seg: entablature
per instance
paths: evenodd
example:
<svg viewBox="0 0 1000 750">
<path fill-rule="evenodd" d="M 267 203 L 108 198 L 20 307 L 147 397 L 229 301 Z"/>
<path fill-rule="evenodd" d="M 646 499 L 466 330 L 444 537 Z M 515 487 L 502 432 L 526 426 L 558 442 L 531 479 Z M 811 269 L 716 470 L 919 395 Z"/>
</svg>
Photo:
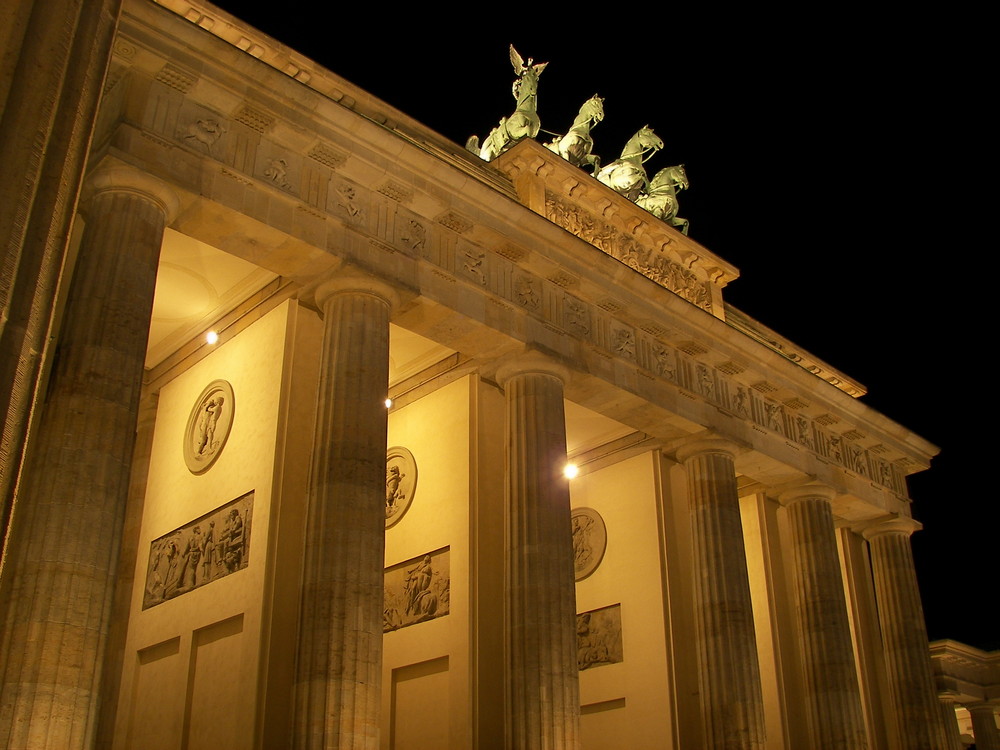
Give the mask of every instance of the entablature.
<svg viewBox="0 0 1000 750">
<path fill-rule="evenodd" d="M 813 475 L 879 507 L 906 495 L 904 476 L 925 467 L 937 449 L 806 370 L 785 354 L 742 332 L 537 211 L 523 205 L 512 181 L 479 179 L 461 159 L 448 159 L 374 120 L 303 89 L 302 84 L 152 5 L 133 3 L 135 12 L 122 20 L 121 39 L 133 52 L 119 57 L 121 91 L 109 97 L 98 147 L 179 187 L 185 207 L 174 227 L 304 286 L 346 261 L 370 269 L 419 297 L 402 323 L 470 357 L 526 344 L 552 352 L 582 373 L 566 393 L 654 437 L 671 438 L 709 428 L 734 437 L 755 448 L 743 469 L 770 485 Z M 718 291 L 737 271 L 650 215 L 641 228 L 630 204 L 614 208 L 613 219 L 642 237 L 666 237 L 666 256 Z M 196 77 L 178 86 L 174 71 L 184 69 Z M 620 197 L 595 182 L 612 208 Z M 513 150 L 535 154 L 537 144 L 525 143 Z M 553 175 L 576 168 L 554 161 Z M 175 49 L 182 30 L 189 37 L 184 50 Z"/>
</svg>

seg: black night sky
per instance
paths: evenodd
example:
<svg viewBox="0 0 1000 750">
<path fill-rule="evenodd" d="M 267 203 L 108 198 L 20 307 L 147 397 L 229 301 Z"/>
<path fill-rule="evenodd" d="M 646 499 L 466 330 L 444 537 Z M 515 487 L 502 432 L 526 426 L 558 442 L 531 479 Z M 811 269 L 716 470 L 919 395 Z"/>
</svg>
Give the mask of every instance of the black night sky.
<svg viewBox="0 0 1000 750">
<path fill-rule="evenodd" d="M 730 11 L 710 3 L 698 15 L 666 4 L 606 4 L 600 18 L 586 14 L 583 4 L 471 4 L 460 10 L 397 11 L 381 4 L 345 17 L 327 3 L 224 1 L 220 6 L 460 144 L 473 132 L 483 137 L 513 107 L 508 43 L 525 56 L 550 63 L 540 79 L 538 107 L 543 129 L 565 132 L 581 103 L 596 92 L 605 98 L 606 119 L 594 129 L 595 151 L 610 162 L 635 130 L 648 123 L 666 144 L 646 165 L 649 173 L 684 162 L 692 188 L 680 195 L 681 215 L 691 220 L 690 236 L 740 269 L 742 276 L 726 288 L 725 299 L 869 388 L 864 402 L 942 448 L 930 471 L 909 477 L 914 516 L 926 525 L 912 539 L 931 639 L 952 638 L 986 649 L 1000 649 L 1000 632 L 989 609 L 997 579 L 998 500 L 991 468 L 998 460 L 986 427 L 996 403 L 989 352 L 996 346 L 987 276 L 996 244 L 986 231 L 986 141 L 979 131 L 987 117 L 976 78 L 986 69 L 985 20 L 936 11 L 926 19 L 885 16 L 839 4 Z"/>
</svg>

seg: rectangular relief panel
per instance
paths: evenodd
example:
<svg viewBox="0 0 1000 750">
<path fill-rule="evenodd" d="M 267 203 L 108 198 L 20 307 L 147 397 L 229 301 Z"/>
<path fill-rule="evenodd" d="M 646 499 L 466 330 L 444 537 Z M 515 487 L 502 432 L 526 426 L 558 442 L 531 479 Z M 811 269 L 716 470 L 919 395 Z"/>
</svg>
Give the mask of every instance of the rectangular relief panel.
<svg viewBox="0 0 1000 750">
<path fill-rule="evenodd" d="M 252 491 L 150 542 L 151 543 L 142 608 L 147 609 L 244 568 L 248 565 L 248 557 L 254 495 Z"/>
<path fill-rule="evenodd" d="M 388 632 L 447 615 L 450 610 L 450 547 L 445 547 L 423 555 L 416 557 L 385 569 L 384 579 L 383 632 Z"/>
<path fill-rule="evenodd" d="M 578 670 L 583 670 L 607 664 L 619 663 L 623 661 L 621 610 L 620 603 L 609 606 L 577 614 L 577 650 Z"/>
<path fill-rule="evenodd" d="M 398 668 L 392 671 L 392 685 L 391 750 L 450 750 L 449 737 L 449 660 L 447 656 Z"/>
<path fill-rule="evenodd" d="M 222 748 L 248 747 L 252 737 L 253 727 L 241 726 L 240 716 L 246 714 L 238 704 L 241 687 L 239 677 L 241 671 L 243 618 L 241 614 L 197 630 L 193 634 L 188 679 L 187 700 L 183 750 L 218 750 Z"/>
</svg>

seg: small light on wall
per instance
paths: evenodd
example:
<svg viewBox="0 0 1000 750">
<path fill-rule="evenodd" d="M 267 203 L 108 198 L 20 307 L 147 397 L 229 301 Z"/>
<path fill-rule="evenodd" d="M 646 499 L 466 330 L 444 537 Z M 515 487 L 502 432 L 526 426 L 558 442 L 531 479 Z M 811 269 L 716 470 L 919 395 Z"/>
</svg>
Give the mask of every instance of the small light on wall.
<svg viewBox="0 0 1000 750">
<path fill-rule="evenodd" d="M 393 403 L 391 398 L 386 398 L 384 403 L 386 408 L 391 408 L 392 404 Z"/>
<path fill-rule="evenodd" d="M 206 341 L 209 345 L 213 345 L 217 343 L 219 339 L 218 333 L 213 330 L 206 333 Z"/>
<path fill-rule="evenodd" d="M 572 463 L 565 464 L 564 471 L 563 470 L 564 476 L 568 479 L 572 479 L 578 476 L 579 472 L 579 469 L 577 465 Z"/>
</svg>

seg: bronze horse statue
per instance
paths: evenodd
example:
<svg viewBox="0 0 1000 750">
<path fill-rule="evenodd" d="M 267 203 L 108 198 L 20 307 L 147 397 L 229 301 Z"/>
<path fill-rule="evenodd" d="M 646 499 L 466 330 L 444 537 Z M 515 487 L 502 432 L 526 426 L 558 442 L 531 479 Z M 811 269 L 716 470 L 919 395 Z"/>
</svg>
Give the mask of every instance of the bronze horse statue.
<svg viewBox="0 0 1000 750">
<path fill-rule="evenodd" d="M 517 77 L 513 83 L 512 92 L 517 104 L 514 112 L 508 117 L 502 118 L 498 126 L 491 131 L 481 147 L 477 136 L 473 135 L 467 140 L 466 148 L 488 162 L 523 138 L 534 138 L 540 130 L 540 122 L 537 112 L 537 94 L 538 80 L 548 63 L 535 64 L 530 57 L 525 63 L 512 44 L 510 50 L 510 60 Z"/>
<path fill-rule="evenodd" d="M 648 126 L 644 126 L 628 141 L 619 158 L 604 167 L 595 175 L 598 180 L 629 199 L 635 201 L 643 190 L 648 188 L 649 182 L 643 163 L 657 151 L 663 148 L 663 142 Z"/>
<path fill-rule="evenodd" d="M 676 195 L 680 190 L 689 189 L 689 184 L 684 165 L 682 164 L 661 169 L 650 181 L 648 190 L 642 192 L 635 202 L 640 206 L 677 229 L 684 235 L 688 234 L 689 220 L 677 216 L 679 205 Z"/>
<path fill-rule="evenodd" d="M 546 147 L 561 156 L 575 166 L 580 167 L 591 166 L 596 174 L 600 166 L 600 158 L 592 153 L 594 142 L 590 134 L 591 128 L 604 119 L 603 99 L 595 94 L 582 105 L 578 114 L 568 132 L 561 137 L 557 135 Z"/>
</svg>

